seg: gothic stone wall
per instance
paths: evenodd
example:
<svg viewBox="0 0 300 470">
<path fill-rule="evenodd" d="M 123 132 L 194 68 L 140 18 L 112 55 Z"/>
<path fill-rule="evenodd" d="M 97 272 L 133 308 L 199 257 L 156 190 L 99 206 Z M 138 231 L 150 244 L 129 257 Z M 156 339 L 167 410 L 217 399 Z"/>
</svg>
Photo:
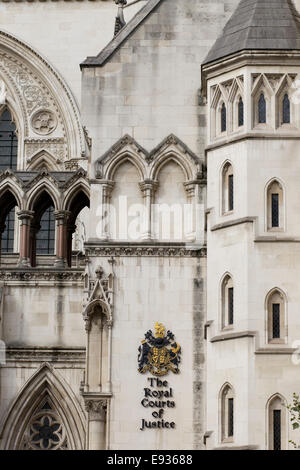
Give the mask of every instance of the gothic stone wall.
<svg viewBox="0 0 300 470">
<path fill-rule="evenodd" d="M 102 67 L 83 68 L 82 97 L 82 107 L 83 117 L 93 139 L 93 160 L 97 159 L 105 152 L 121 137 L 127 133 L 133 137 L 144 147 L 150 151 L 168 135 L 174 133 L 199 156 L 203 157 L 203 151 L 205 144 L 206 126 L 205 107 L 200 105 L 199 96 L 201 85 L 201 64 L 209 49 L 219 34 L 226 21 L 237 5 L 239 1 L 183 0 L 164 0 L 146 20 Z"/>
</svg>

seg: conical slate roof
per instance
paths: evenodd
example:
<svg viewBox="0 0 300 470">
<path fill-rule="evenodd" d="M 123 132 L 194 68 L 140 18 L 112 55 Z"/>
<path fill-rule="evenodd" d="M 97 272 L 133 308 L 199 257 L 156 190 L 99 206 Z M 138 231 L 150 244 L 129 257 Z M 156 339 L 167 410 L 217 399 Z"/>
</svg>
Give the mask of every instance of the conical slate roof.
<svg viewBox="0 0 300 470">
<path fill-rule="evenodd" d="M 203 63 L 207 64 L 243 50 L 300 50 L 300 18 L 293 4 L 292 0 L 241 0 L 235 12 L 225 26 L 221 35 L 215 43 Z"/>
</svg>

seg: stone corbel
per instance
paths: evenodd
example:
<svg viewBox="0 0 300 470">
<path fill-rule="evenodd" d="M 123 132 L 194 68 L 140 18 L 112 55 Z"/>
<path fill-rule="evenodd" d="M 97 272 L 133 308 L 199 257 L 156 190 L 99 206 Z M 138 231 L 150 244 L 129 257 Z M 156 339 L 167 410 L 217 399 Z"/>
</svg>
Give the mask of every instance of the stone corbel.
<svg viewBox="0 0 300 470">
<path fill-rule="evenodd" d="M 82 393 L 85 409 L 87 413 L 87 450 L 106 450 L 107 432 L 107 412 L 108 404 L 111 397 L 110 393 L 109 395 L 87 393 Z"/>
</svg>

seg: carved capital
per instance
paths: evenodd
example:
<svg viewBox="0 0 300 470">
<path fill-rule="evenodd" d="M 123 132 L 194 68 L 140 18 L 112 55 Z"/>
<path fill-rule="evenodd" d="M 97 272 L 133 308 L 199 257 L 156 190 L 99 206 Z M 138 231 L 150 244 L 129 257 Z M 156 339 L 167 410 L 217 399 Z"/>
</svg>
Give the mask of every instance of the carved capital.
<svg viewBox="0 0 300 470">
<path fill-rule="evenodd" d="M 142 182 L 139 183 L 140 188 L 144 195 L 147 195 L 147 193 L 150 193 L 150 195 L 153 195 L 157 189 L 159 185 L 159 183 L 160 182 L 149 179 L 147 179 Z"/>
<path fill-rule="evenodd" d="M 103 421 L 106 419 L 107 405 L 108 401 L 107 398 L 99 396 L 100 397 L 94 396 L 90 397 L 88 396 L 84 396 L 84 403 L 85 409 L 88 414 L 89 418 L 89 420 L 96 421 Z"/>
<path fill-rule="evenodd" d="M 114 181 L 106 180 L 101 180 L 100 182 L 102 186 L 103 191 L 103 195 L 106 197 L 110 197 L 112 190 L 114 189 L 115 183 Z"/>
<path fill-rule="evenodd" d="M 17 215 L 19 219 L 20 220 L 22 225 L 29 225 L 30 221 L 32 220 L 34 216 L 34 212 L 33 211 L 23 210 L 18 212 L 17 211 Z"/>
<path fill-rule="evenodd" d="M 99 399 L 101 400 L 93 399 L 88 399 L 86 400 L 85 401 L 85 410 L 88 412 L 92 411 L 92 412 L 96 413 L 100 413 L 107 410 L 107 399 Z"/>
<path fill-rule="evenodd" d="M 72 214 L 70 211 L 54 211 L 54 215 L 58 225 L 62 225 L 66 224 L 69 218 Z"/>
</svg>

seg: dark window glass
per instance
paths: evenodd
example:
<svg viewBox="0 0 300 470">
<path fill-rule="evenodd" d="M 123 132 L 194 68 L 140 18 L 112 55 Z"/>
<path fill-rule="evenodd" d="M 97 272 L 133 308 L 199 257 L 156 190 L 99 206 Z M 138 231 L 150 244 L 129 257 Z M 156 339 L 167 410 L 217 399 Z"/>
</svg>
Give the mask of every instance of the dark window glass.
<svg viewBox="0 0 300 470">
<path fill-rule="evenodd" d="M 233 175 L 229 175 L 228 180 L 228 207 L 229 211 L 232 211 L 234 208 L 234 179 Z"/>
<path fill-rule="evenodd" d="M 276 194 L 272 194 L 272 227 L 279 227 L 279 194 L 275 193 Z"/>
<path fill-rule="evenodd" d="M 233 325 L 234 321 L 234 290 L 231 286 L 231 288 L 228 288 L 228 323 L 229 325 Z"/>
<path fill-rule="evenodd" d="M 273 337 L 274 339 L 279 338 L 280 338 L 280 304 L 273 304 L 272 307 L 272 323 Z"/>
<path fill-rule="evenodd" d="M 53 212 L 54 212 L 54 209 L 51 205 L 44 213 L 41 218 L 40 225 L 41 227 L 36 237 L 36 253 L 45 255 L 50 254 L 54 254 L 55 230 L 55 220 Z"/>
<path fill-rule="evenodd" d="M 288 95 L 289 94 L 285 94 L 283 100 L 283 106 L 282 111 L 283 115 L 282 116 L 282 122 L 285 123 L 290 123 L 290 101 Z"/>
<path fill-rule="evenodd" d="M 14 250 L 14 235 L 15 213 L 15 208 L 9 212 L 9 213 L 6 218 L 5 223 L 5 229 L 2 235 L 1 249 L 2 253 L 12 253 Z"/>
<path fill-rule="evenodd" d="M 274 450 L 281 450 L 281 411 L 279 410 L 274 410 L 273 413 L 273 446 Z"/>
<path fill-rule="evenodd" d="M 233 437 L 234 433 L 234 400 L 233 398 L 229 398 L 228 401 L 228 437 Z"/>
<path fill-rule="evenodd" d="M 224 103 L 223 102 L 221 109 L 221 132 L 225 132 L 226 130 L 227 125 L 226 112 L 226 107 Z"/>
<path fill-rule="evenodd" d="M 18 144 L 17 137 L 15 132 L 16 128 L 15 124 L 12 122 L 12 118 L 10 113 L 7 108 L 3 113 L 0 119 L 0 172 L 9 168 L 15 170 L 17 167 L 17 148 Z"/>
<path fill-rule="evenodd" d="M 261 123 L 266 123 L 266 103 L 265 98 L 263 92 L 260 96 L 258 104 L 258 122 Z"/>
<path fill-rule="evenodd" d="M 244 124 L 244 106 L 242 98 L 240 97 L 238 105 L 238 124 L 239 126 L 243 126 Z"/>
</svg>

